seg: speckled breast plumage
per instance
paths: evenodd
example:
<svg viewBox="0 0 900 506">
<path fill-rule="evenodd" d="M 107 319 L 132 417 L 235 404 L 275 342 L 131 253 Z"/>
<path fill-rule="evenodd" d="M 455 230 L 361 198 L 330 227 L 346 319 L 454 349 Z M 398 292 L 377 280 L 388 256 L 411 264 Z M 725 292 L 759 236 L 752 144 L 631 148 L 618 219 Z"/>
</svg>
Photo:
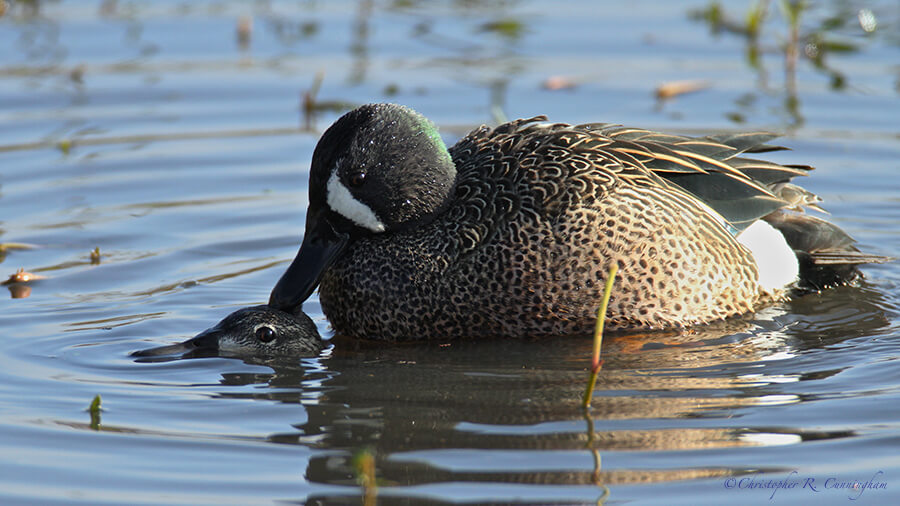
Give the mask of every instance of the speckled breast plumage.
<svg viewBox="0 0 900 506">
<path fill-rule="evenodd" d="M 697 198 L 653 172 L 678 161 L 678 153 L 657 140 L 642 142 L 642 135 L 660 135 L 599 124 L 576 126 L 536 123 L 537 118 L 509 123 L 492 130 L 482 126 L 449 149 L 458 170 L 454 199 L 443 213 L 424 227 L 360 239 L 322 275 L 319 291 L 320 305 L 337 333 L 377 339 L 439 339 L 455 337 L 576 334 L 592 331 L 609 266 L 614 262 L 620 267 L 607 314 L 610 328 L 664 328 L 705 322 L 751 311 L 761 298 L 753 256 L 735 240 L 726 223 Z"/>
</svg>

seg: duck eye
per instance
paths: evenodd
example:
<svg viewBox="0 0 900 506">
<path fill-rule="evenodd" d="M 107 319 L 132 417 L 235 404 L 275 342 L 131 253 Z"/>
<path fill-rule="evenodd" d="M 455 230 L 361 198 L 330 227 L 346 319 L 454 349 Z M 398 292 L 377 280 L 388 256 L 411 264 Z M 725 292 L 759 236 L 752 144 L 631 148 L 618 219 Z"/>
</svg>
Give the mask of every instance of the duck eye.
<svg viewBox="0 0 900 506">
<path fill-rule="evenodd" d="M 351 187 L 357 188 L 363 185 L 364 181 L 365 183 L 366 174 L 363 172 L 352 173 L 348 178 L 348 182 Z"/>
<path fill-rule="evenodd" d="M 262 326 L 257 328 L 255 332 L 256 337 L 259 341 L 264 343 L 268 343 L 274 340 L 276 336 L 275 331 L 270 327 L 266 326 Z"/>
</svg>

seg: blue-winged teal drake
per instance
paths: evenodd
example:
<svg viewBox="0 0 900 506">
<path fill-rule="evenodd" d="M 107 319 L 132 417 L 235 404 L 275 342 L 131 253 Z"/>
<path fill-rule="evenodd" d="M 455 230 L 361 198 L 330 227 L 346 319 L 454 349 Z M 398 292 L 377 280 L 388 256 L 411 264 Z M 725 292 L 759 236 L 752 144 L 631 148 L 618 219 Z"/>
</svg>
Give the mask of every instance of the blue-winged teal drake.
<svg viewBox="0 0 900 506">
<path fill-rule="evenodd" d="M 131 356 L 150 361 L 176 356 L 185 357 L 228 356 L 244 358 L 255 357 L 290 357 L 313 356 L 319 353 L 325 346 L 312 320 L 305 313 L 292 314 L 277 310 L 265 305 L 241 308 L 228 315 L 217 324 L 185 342 L 133 352 Z"/>
<path fill-rule="evenodd" d="M 819 203 L 818 197 L 789 182 L 812 167 L 783 165 L 744 156 L 783 148 L 765 144 L 776 136 L 767 133 L 725 134 L 694 138 L 599 123 L 573 126 L 547 123 L 543 116 L 475 129 L 448 150 L 431 122 L 411 109 L 391 103 L 359 106 L 339 119 L 323 134 L 312 156 L 305 235 L 297 256 L 272 291 L 270 306 L 296 312 L 318 285 L 322 309 L 337 333 L 362 338 L 405 340 L 459 337 L 557 335 L 591 332 L 610 264 L 619 268 L 607 314 L 609 328 L 654 329 L 687 326 L 746 313 L 784 295 L 799 283 L 816 288 L 845 282 L 857 276 L 856 265 L 885 259 L 860 253 L 849 236 L 833 225 L 802 211 Z"/>
</svg>

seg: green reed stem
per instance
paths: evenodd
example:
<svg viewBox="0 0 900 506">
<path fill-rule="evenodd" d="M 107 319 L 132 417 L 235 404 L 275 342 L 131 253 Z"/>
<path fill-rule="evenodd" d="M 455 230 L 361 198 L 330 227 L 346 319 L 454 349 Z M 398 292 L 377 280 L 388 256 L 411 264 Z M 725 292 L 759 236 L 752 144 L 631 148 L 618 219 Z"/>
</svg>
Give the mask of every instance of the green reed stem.
<svg viewBox="0 0 900 506">
<path fill-rule="evenodd" d="M 597 377 L 602 365 L 602 361 L 600 357 L 604 324 L 612 287 L 618 268 L 615 262 L 611 267 L 607 277 L 603 296 L 600 307 L 598 311 L 594 333 L 594 343 L 591 372 L 586 390 L 583 398 L 582 407 L 587 408 L 590 404 Z"/>
</svg>

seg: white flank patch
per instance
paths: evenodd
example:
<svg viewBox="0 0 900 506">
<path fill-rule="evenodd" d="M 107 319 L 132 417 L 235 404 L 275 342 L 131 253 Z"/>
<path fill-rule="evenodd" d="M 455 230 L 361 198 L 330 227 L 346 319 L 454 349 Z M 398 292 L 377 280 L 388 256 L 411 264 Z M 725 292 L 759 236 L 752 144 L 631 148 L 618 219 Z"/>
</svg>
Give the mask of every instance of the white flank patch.
<svg viewBox="0 0 900 506">
<path fill-rule="evenodd" d="M 759 285 L 765 291 L 772 293 L 784 288 L 797 280 L 799 272 L 799 265 L 796 255 L 787 243 L 782 233 L 763 220 L 758 220 L 736 237 L 737 241 L 750 250 L 756 261 L 759 273 Z"/>
<path fill-rule="evenodd" d="M 385 227 L 370 208 L 355 198 L 347 188 L 341 183 L 337 174 L 337 169 L 331 175 L 327 183 L 327 204 L 334 211 L 362 227 L 374 232 L 383 232 Z"/>
</svg>

